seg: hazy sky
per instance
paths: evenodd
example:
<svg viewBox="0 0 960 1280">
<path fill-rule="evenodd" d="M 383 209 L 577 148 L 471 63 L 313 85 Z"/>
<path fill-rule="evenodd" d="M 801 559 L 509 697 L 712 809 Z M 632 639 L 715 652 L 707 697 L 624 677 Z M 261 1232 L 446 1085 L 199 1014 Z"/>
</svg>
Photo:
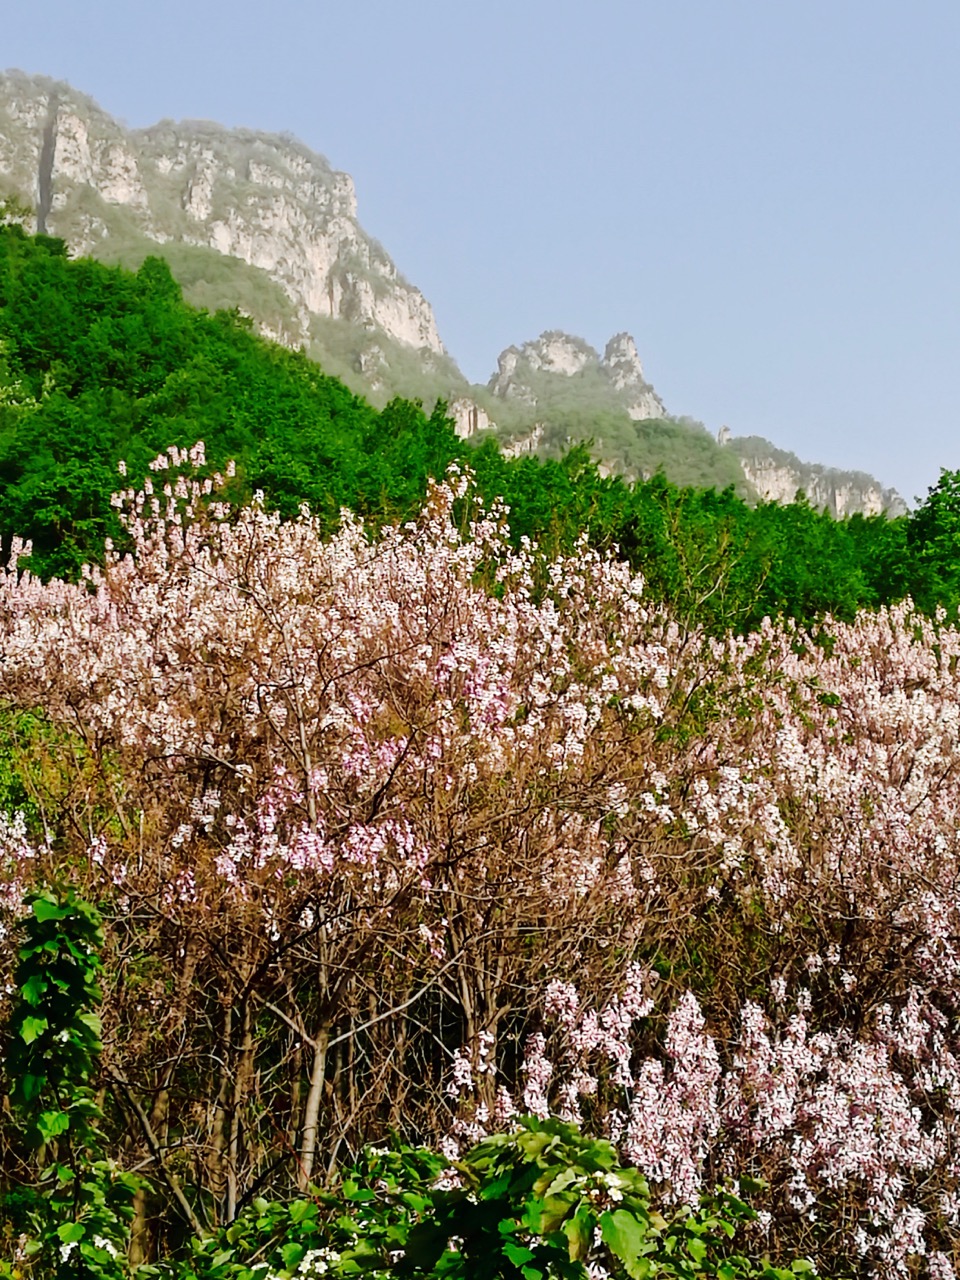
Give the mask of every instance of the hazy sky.
<svg viewBox="0 0 960 1280">
<path fill-rule="evenodd" d="M 939 467 L 960 468 L 960 227 L 960 4 L 955 0 L 358 0 L 333 5 L 323 0 L 83 0 L 47 0 L 39 12 L 11 5 L 3 15 L 0 65 L 64 78 L 132 126 L 184 116 L 294 133 L 356 179 L 360 220 L 435 306 L 442 338 L 471 380 L 487 380 L 503 347 L 561 327 L 599 346 L 620 329 L 635 334 L 646 372 L 671 410 L 741 434 L 759 433 L 811 460 L 869 470 L 911 499 L 936 481 Z"/>
</svg>

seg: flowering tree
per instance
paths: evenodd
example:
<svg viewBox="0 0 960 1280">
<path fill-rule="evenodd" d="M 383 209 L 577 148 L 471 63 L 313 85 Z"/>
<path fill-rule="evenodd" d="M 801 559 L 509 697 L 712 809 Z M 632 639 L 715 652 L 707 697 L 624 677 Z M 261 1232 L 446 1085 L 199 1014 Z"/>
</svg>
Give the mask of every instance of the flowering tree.
<svg viewBox="0 0 960 1280">
<path fill-rule="evenodd" d="M 432 490 L 419 520 L 373 537 L 349 514 L 327 540 L 308 511 L 285 523 L 256 503 L 236 511 L 219 504 L 200 447 L 156 459 L 153 484 L 116 495 L 130 547 L 74 585 L 36 580 L 11 561 L 0 584 L 0 718 L 24 810 L 0 823 L 7 914 L 32 884 L 70 876 L 105 916 L 103 1077 L 115 1150 L 157 1188 L 138 1199 L 137 1256 L 153 1254 L 186 1217 L 205 1229 L 233 1220 L 262 1189 L 308 1185 L 389 1128 L 449 1147 L 505 1126 L 517 1110 L 583 1121 L 608 1135 L 667 1196 L 683 1202 L 722 1177 L 757 1176 L 766 1182 L 765 1243 L 818 1256 L 825 1269 L 869 1265 L 894 1275 L 920 1254 L 945 1278 L 957 1228 L 958 835 L 956 630 L 915 617 L 909 605 L 832 627 L 820 642 L 791 627 L 715 641 L 646 606 L 640 581 L 622 563 L 587 548 L 557 561 L 508 542 L 504 509 L 478 510 L 467 477 L 454 471 Z"/>
</svg>

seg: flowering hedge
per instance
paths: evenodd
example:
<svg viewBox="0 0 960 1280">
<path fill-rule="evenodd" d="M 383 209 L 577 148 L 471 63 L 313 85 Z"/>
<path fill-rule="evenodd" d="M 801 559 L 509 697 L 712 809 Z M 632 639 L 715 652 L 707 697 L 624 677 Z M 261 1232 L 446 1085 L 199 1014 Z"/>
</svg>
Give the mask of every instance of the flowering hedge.
<svg viewBox="0 0 960 1280">
<path fill-rule="evenodd" d="M 724 1178 L 755 1177 L 767 1186 L 754 1242 L 780 1256 L 811 1256 L 823 1272 L 904 1274 L 920 1260 L 938 1280 L 949 1278 L 960 1224 L 958 993 L 958 632 L 903 605 L 810 635 L 789 625 L 718 641 L 682 626 L 645 601 L 641 581 L 622 563 L 587 547 L 555 561 L 508 541 L 504 509 L 480 510 L 462 473 L 432 488 L 419 520 L 372 536 L 349 514 L 329 539 L 308 511 L 284 523 L 256 503 L 236 511 L 219 504 L 200 447 L 156 460 L 153 485 L 116 495 L 133 549 L 73 584 L 39 581 L 10 563 L 0 584 L 0 784 L 18 803 L 0 822 L 4 912 L 8 929 L 27 888 L 69 877 L 104 915 L 104 1129 L 120 1164 L 147 1171 L 154 1188 L 137 1196 L 134 1256 L 156 1257 L 181 1237 L 186 1206 L 204 1231 L 232 1222 L 266 1189 L 281 1195 L 329 1175 L 387 1129 L 453 1152 L 525 1112 L 579 1121 L 614 1140 L 668 1200 L 689 1201 Z"/>
</svg>

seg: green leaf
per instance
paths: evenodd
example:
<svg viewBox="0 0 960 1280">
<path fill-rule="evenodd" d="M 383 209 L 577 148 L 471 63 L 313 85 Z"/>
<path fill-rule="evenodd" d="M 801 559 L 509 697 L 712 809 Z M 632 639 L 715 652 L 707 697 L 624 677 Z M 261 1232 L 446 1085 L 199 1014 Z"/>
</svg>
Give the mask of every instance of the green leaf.
<svg viewBox="0 0 960 1280">
<path fill-rule="evenodd" d="M 20 1035 L 23 1041 L 28 1045 L 34 1042 L 49 1026 L 47 1019 L 42 1017 L 30 1016 L 23 1019 L 20 1030 Z"/>
<path fill-rule="evenodd" d="M 647 1231 L 646 1224 L 626 1210 L 619 1209 L 613 1212 L 606 1212 L 600 1216 L 601 1233 L 603 1241 L 620 1260 L 629 1275 L 635 1280 L 645 1280 L 650 1271 L 651 1264 L 648 1259 L 641 1257 L 647 1242 Z"/>
<path fill-rule="evenodd" d="M 534 1252 L 525 1246 L 519 1244 L 514 1238 L 504 1242 L 502 1249 L 504 1255 L 517 1266 L 522 1268 L 525 1264 L 534 1260 L 535 1256 Z"/>
<path fill-rule="evenodd" d="M 20 1093 L 24 1101 L 29 1103 L 35 1100 L 39 1095 L 42 1090 L 45 1083 L 45 1077 L 28 1074 L 24 1074 L 20 1080 Z"/>
<path fill-rule="evenodd" d="M 540 1231 L 544 1234 L 549 1234 L 558 1229 L 568 1216 L 571 1210 L 579 1201 L 579 1196 L 575 1193 L 565 1192 L 557 1195 L 547 1196 L 542 1203 L 540 1218 Z"/>
<path fill-rule="evenodd" d="M 564 1190 L 577 1180 L 578 1175 L 575 1170 L 568 1168 L 562 1168 L 558 1169 L 554 1166 L 538 1179 L 533 1188 L 534 1192 L 539 1195 L 552 1194 L 557 1194 Z"/>
<path fill-rule="evenodd" d="M 280 1253 L 285 1267 L 292 1269 L 298 1266 L 306 1253 L 306 1249 L 304 1245 L 296 1242 L 291 1242 L 281 1246 Z"/>
<path fill-rule="evenodd" d="M 44 895 L 33 901 L 33 914 L 38 922 L 42 923 L 52 920 L 59 920 L 68 917 L 71 913 L 69 906 L 64 907 L 59 905 L 52 895 Z"/>
<path fill-rule="evenodd" d="M 48 1142 L 68 1130 L 70 1125 L 70 1115 L 64 1111 L 44 1111 L 37 1117 L 36 1126 L 44 1142 Z"/>
<path fill-rule="evenodd" d="M 708 1252 L 707 1245 L 702 1238 L 694 1236 L 686 1241 L 687 1251 L 698 1265 L 702 1264 Z"/>
<path fill-rule="evenodd" d="M 44 973 L 33 973 L 20 987 L 20 993 L 25 1003 L 33 1007 L 39 1005 L 48 985 Z"/>
<path fill-rule="evenodd" d="M 62 1243 L 72 1243 L 81 1241 L 85 1234 L 85 1228 L 83 1224 L 74 1222 L 72 1223 L 65 1223 L 57 1228 L 56 1233 Z"/>
<path fill-rule="evenodd" d="M 550 1145 L 552 1140 L 549 1134 L 541 1132 L 526 1132 L 518 1135 L 516 1139 L 516 1145 L 528 1158 L 537 1159 Z"/>
<path fill-rule="evenodd" d="M 492 1181 L 485 1183 L 481 1190 L 481 1198 L 484 1200 L 491 1200 L 500 1198 L 509 1187 L 511 1182 L 511 1176 L 509 1172 Z"/>
<path fill-rule="evenodd" d="M 317 1206 L 312 1201 L 301 1199 L 292 1202 L 289 1206 L 289 1213 L 291 1221 L 296 1224 L 300 1224 L 310 1218 L 315 1218 L 317 1213 Z"/>
<path fill-rule="evenodd" d="M 764 1180 L 749 1176 L 741 1176 L 739 1179 L 739 1186 L 741 1191 L 747 1195 L 754 1195 L 766 1190 L 769 1184 Z"/>
<path fill-rule="evenodd" d="M 594 1215 L 588 1208 L 582 1207 L 573 1217 L 563 1224 L 562 1231 L 567 1236 L 570 1261 L 581 1261 L 586 1257 L 592 1245 L 593 1237 Z"/>
</svg>

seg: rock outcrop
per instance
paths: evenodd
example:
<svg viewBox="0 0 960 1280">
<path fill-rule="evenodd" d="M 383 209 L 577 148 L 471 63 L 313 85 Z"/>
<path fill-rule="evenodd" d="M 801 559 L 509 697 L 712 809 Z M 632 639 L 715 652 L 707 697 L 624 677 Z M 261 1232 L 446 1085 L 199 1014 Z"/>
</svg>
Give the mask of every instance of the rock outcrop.
<svg viewBox="0 0 960 1280">
<path fill-rule="evenodd" d="M 0 77 L 0 185 L 35 207 L 38 229 L 66 238 L 75 252 L 116 258 L 120 241 L 138 235 L 165 246 L 173 243 L 208 248 L 263 271 L 282 288 L 293 308 L 299 332 L 287 337 L 306 339 L 313 316 L 341 318 L 379 330 L 403 346 L 443 353 L 433 311 L 421 292 L 404 280 L 383 248 L 359 227 L 353 180 L 291 137 L 224 128 L 204 122 L 161 123 L 145 130 L 127 130 L 90 99 L 62 83 L 10 71 Z"/>
<path fill-rule="evenodd" d="M 585 341 L 560 331 L 547 331 L 536 340 L 505 349 L 498 358 L 498 369 L 488 384 L 489 391 L 500 399 L 526 404 L 534 408 L 540 404 L 551 382 L 555 388 L 558 380 L 589 382 L 601 398 L 625 411 L 634 420 L 664 417 L 666 412 L 663 403 L 645 377 L 634 339 L 627 333 L 616 334 L 607 344 L 603 357 Z"/>
<path fill-rule="evenodd" d="M 803 492 L 814 508 L 829 510 L 837 519 L 857 513 L 868 516 L 884 513 L 892 517 L 907 512 L 906 503 L 895 489 L 882 487 L 874 478 L 863 472 L 842 470 L 803 462 L 794 454 L 778 449 L 761 437 L 732 437 L 727 429 L 721 429 L 718 442 L 736 452 L 746 479 L 761 500 L 788 503 L 793 502 L 798 492 Z"/>
<path fill-rule="evenodd" d="M 451 403 L 448 408 L 449 417 L 454 421 L 456 433 L 461 439 L 469 439 L 481 431 L 496 431 L 496 423 L 491 420 L 486 410 L 469 397 L 460 397 Z"/>
<path fill-rule="evenodd" d="M 666 413 L 664 404 L 645 378 L 643 368 L 635 342 L 631 335 L 625 332 L 613 336 L 607 344 L 601 366 L 609 375 L 613 386 L 624 395 L 628 412 L 633 419 L 638 420 L 664 417 Z"/>
</svg>

